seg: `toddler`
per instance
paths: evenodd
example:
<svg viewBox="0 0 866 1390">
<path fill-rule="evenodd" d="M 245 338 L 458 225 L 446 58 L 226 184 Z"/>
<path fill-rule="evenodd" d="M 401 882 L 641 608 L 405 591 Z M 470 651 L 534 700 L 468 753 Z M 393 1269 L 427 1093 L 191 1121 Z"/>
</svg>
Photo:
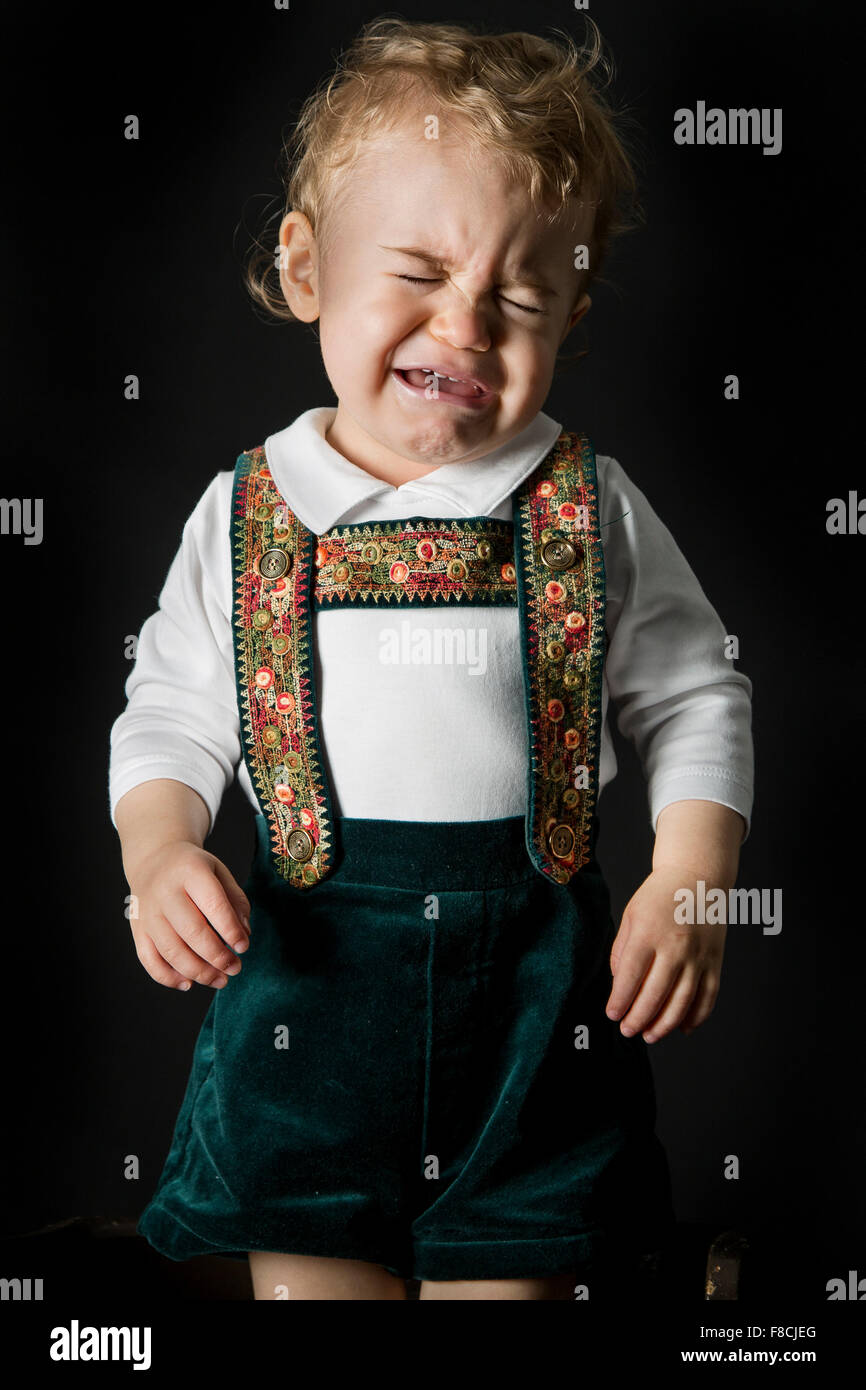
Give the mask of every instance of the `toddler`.
<svg viewBox="0 0 866 1390">
<path fill-rule="evenodd" d="M 752 808 L 751 682 L 725 657 L 725 629 L 668 530 L 616 459 L 596 454 L 575 413 L 564 425 L 543 412 L 559 348 L 580 318 L 636 180 L 597 75 L 604 62 L 596 26 L 588 49 L 523 33 L 481 35 L 457 26 L 381 19 L 363 29 L 333 77 L 309 97 L 297 125 L 277 249 L 253 257 L 246 273 L 257 301 L 284 318 L 314 324 L 336 405 L 312 406 L 214 476 L 187 521 L 155 613 L 146 620 L 111 739 L 110 807 L 139 914 L 131 922 L 138 958 L 153 979 L 169 988 L 213 987 L 164 1170 L 138 1228 L 155 1248 L 176 1261 L 211 1252 L 249 1260 L 256 1298 L 406 1299 L 406 1279 L 420 1280 L 420 1298 L 549 1299 L 596 1296 L 664 1245 L 673 1220 L 667 1159 L 655 1133 L 655 1099 L 646 1044 L 706 1021 L 718 992 L 725 927 L 674 923 L 674 893 L 697 885 L 731 888 Z M 651 870 L 616 927 L 596 853 L 599 793 L 617 771 L 607 723 L 609 699 L 645 770 L 655 843 Z M 244 886 L 203 845 L 236 772 L 255 812 L 256 851 Z"/>
</svg>

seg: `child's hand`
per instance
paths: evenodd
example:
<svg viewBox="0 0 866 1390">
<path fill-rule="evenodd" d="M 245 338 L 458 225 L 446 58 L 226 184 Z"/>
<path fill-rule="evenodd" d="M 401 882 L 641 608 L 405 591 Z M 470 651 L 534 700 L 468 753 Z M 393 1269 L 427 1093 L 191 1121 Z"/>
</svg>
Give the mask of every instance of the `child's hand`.
<svg viewBox="0 0 866 1390">
<path fill-rule="evenodd" d="M 230 942 L 236 953 L 245 951 L 249 943 L 249 901 L 226 866 L 208 851 L 186 840 L 166 843 L 135 867 L 135 882 L 128 883 L 137 903 L 138 916 L 129 918 L 138 958 L 153 980 L 170 988 L 188 989 L 190 980 L 222 989 L 229 975 L 238 973 L 242 964 L 224 942 Z"/>
<path fill-rule="evenodd" d="M 652 1043 L 679 1026 L 686 1035 L 705 1020 L 712 1011 L 719 988 L 727 925 L 699 923 L 685 925 L 674 921 L 675 892 L 686 887 L 696 894 L 697 879 L 689 872 L 668 864 L 653 870 L 628 903 L 612 947 L 610 959 L 614 982 L 606 1011 L 609 1017 L 622 1020 L 621 1030 L 627 1037 L 642 1032 L 645 1042 Z"/>
</svg>

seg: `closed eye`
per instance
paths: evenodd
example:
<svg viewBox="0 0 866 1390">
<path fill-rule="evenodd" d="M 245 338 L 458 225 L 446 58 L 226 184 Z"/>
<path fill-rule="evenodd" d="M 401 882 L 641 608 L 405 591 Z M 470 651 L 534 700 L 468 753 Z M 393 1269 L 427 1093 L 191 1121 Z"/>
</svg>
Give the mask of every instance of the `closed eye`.
<svg viewBox="0 0 866 1390">
<path fill-rule="evenodd" d="M 504 296 L 505 302 L 511 303 L 513 306 L 531 314 L 544 314 L 546 311 L 537 307 L 521 304 L 515 301 L 511 301 Z M 439 283 L 438 279 L 434 279 L 413 276 L 405 274 L 401 274 L 397 277 L 414 284 L 433 283 Z"/>
</svg>

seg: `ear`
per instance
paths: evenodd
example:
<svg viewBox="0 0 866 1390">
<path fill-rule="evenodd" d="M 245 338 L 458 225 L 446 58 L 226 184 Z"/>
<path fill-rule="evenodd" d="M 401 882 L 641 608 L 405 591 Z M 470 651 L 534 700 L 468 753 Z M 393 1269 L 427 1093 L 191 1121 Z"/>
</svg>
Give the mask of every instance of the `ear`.
<svg viewBox="0 0 866 1390">
<path fill-rule="evenodd" d="M 560 346 L 576 323 L 581 319 L 591 306 L 591 298 L 587 293 L 583 293 L 571 311 L 567 320 L 560 339 Z"/>
<path fill-rule="evenodd" d="M 318 274 L 318 256 L 316 240 L 311 224 L 303 213 L 294 210 L 285 215 L 281 223 L 279 234 L 279 276 L 282 292 L 290 309 L 298 320 L 308 323 L 315 321 L 319 315 Z"/>
</svg>

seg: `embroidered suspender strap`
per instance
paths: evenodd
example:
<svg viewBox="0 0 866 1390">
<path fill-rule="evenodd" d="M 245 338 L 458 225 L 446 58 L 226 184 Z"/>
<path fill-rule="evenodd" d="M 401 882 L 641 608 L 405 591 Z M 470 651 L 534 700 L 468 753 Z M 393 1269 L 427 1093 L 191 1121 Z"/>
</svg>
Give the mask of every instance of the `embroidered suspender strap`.
<svg viewBox="0 0 866 1390">
<path fill-rule="evenodd" d="M 275 869 L 291 884 L 301 889 L 316 884 L 330 869 L 333 857 L 333 820 L 318 738 L 309 598 L 315 539 L 283 502 L 270 474 L 263 445 L 239 455 L 235 468 L 231 515 L 234 595 L 235 665 L 244 756 L 261 810 L 269 825 Z"/>
<path fill-rule="evenodd" d="M 443 521 L 419 520 L 361 524 L 334 528 L 318 539 L 315 556 L 316 577 L 312 598 L 316 607 L 386 604 L 429 606 L 460 603 L 517 604 L 512 522 L 483 517 Z"/>
<path fill-rule="evenodd" d="M 603 555 L 599 530 L 595 456 L 587 436 L 564 430 L 543 462 L 518 490 L 514 503 L 515 557 L 530 744 L 529 799 L 527 814 L 527 848 L 538 870 L 563 885 L 589 860 L 591 827 L 597 798 L 602 670 L 605 650 L 605 588 Z"/>
</svg>

